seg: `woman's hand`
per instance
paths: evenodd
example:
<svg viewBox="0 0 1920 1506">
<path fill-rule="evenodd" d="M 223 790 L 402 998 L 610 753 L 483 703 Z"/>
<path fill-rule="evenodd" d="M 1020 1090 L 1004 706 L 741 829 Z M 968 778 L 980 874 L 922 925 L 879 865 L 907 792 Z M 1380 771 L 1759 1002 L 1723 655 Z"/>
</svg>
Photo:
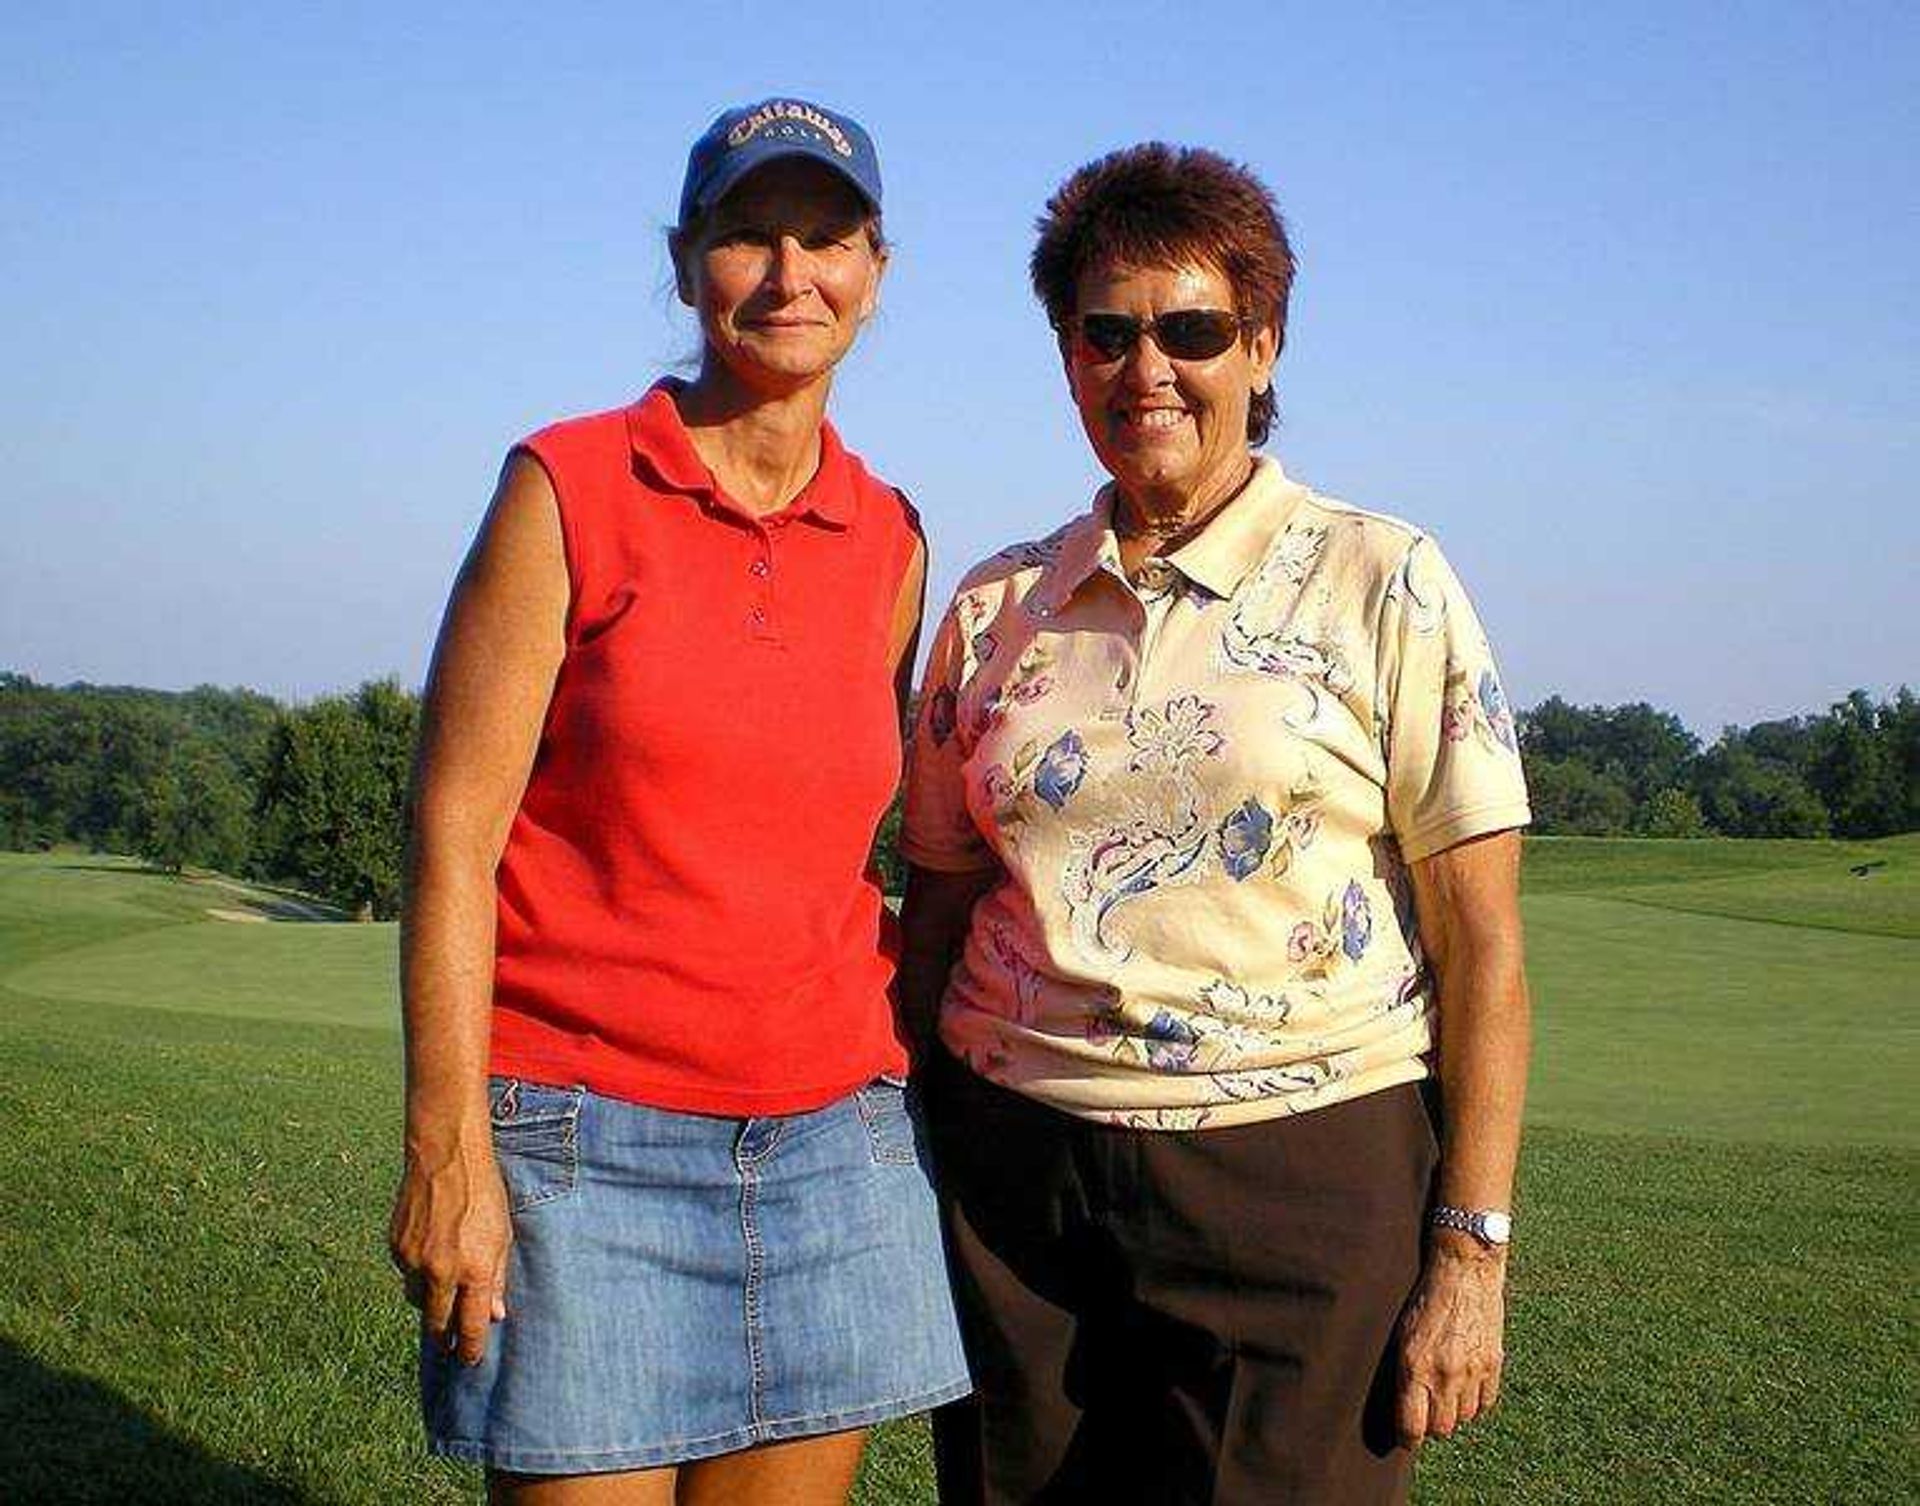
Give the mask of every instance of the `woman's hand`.
<svg viewBox="0 0 1920 1506">
<path fill-rule="evenodd" d="M 1396 1420 L 1402 1444 L 1415 1446 L 1430 1436 L 1450 1437 L 1456 1427 L 1486 1414 L 1497 1402 L 1504 1360 L 1505 1252 L 1458 1248 L 1448 1234 L 1438 1232 L 1423 1273 L 1398 1326 L 1399 1374 Z"/>
<path fill-rule="evenodd" d="M 389 1244 L 392 1259 L 405 1278 L 408 1300 L 420 1309 L 425 1328 L 468 1365 L 478 1364 L 484 1357 L 490 1323 L 506 1317 L 506 1264 L 512 1238 L 505 1187 L 489 1145 L 474 1149 L 462 1144 L 436 1153 L 410 1148 L 390 1221 Z"/>
</svg>

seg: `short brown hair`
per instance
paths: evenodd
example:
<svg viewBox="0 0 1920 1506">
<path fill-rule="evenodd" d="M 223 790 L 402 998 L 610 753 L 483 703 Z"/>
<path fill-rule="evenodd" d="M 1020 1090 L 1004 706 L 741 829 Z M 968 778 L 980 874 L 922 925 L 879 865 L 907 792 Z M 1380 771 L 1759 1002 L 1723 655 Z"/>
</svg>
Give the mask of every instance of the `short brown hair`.
<svg viewBox="0 0 1920 1506">
<path fill-rule="evenodd" d="M 1090 268 L 1106 265 L 1146 267 L 1192 263 L 1217 265 L 1234 290 L 1241 316 L 1274 328 L 1277 354 L 1284 346 L 1289 298 L 1296 265 L 1283 220 L 1271 192 L 1251 170 L 1207 149 L 1148 142 L 1108 154 L 1076 170 L 1050 198 L 1036 225 L 1039 235 L 1030 263 L 1033 286 L 1055 329 L 1064 329 L 1074 317 L 1078 283 Z M 1268 437 L 1276 410 L 1272 389 L 1254 395 L 1248 417 L 1248 441 L 1258 445 Z"/>
</svg>

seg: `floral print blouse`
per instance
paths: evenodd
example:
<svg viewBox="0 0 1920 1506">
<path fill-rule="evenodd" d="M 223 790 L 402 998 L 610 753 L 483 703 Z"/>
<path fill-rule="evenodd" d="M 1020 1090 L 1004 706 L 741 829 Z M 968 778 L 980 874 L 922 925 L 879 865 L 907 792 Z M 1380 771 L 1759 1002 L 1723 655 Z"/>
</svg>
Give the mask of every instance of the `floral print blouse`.
<svg viewBox="0 0 1920 1506">
<path fill-rule="evenodd" d="M 904 848 L 910 862 L 942 872 L 1002 867 L 1005 878 L 981 900 L 940 1008 L 945 1045 L 985 1077 L 1075 1115 L 1137 1127 L 1179 1129 L 1246 1123 L 1341 1101 L 1427 1075 L 1432 997 L 1416 933 L 1406 865 L 1474 836 L 1524 825 L 1529 815 L 1511 715 L 1483 632 L 1464 591 L 1432 540 L 1414 527 L 1315 495 L 1262 456 L 1248 485 L 1187 545 L 1126 577 L 1111 526 L 1111 490 L 1052 537 L 999 552 L 964 578 L 933 642 L 911 749 Z"/>
</svg>

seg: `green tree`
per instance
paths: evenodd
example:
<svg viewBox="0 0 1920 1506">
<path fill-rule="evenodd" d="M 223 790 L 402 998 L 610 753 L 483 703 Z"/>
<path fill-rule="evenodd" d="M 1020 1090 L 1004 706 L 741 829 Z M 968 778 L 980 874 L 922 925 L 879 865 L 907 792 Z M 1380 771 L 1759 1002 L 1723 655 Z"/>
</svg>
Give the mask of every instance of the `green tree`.
<svg viewBox="0 0 1920 1506">
<path fill-rule="evenodd" d="M 1596 770 L 1621 782 L 1638 806 L 1642 806 L 1661 790 L 1674 787 L 1683 781 L 1688 767 L 1699 751 L 1698 741 L 1672 713 L 1660 711 L 1643 702 L 1613 708 L 1602 714 Z"/>
<path fill-rule="evenodd" d="M 185 739 L 176 744 L 142 793 L 136 854 L 153 864 L 178 873 L 190 865 L 238 873 L 248 858 L 252 840 L 251 795 L 220 748 L 203 739 Z"/>
<path fill-rule="evenodd" d="M 1517 717 L 1519 743 L 1523 752 L 1537 758 L 1559 762 L 1576 759 L 1591 763 L 1593 714 L 1571 705 L 1555 694 Z"/>
<path fill-rule="evenodd" d="M 55 697 L 23 677 L 10 675 L 0 685 L 0 845 L 15 849 L 33 849 L 69 836 L 81 800 L 84 775 Z"/>
<path fill-rule="evenodd" d="M 1535 768 L 1545 771 L 1548 815 L 1538 828 L 1589 831 L 1643 829 L 1650 819 L 1646 805 L 1659 791 L 1685 786 L 1700 745 L 1675 715 L 1642 702 L 1612 707 L 1575 707 L 1555 695 L 1518 718 L 1519 740 L 1531 781 Z M 1624 792 L 1628 808 L 1623 818 L 1618 810 L 1618 793 Z"/>
<path fill-rule="evenodd" d="M 1908 687 L 1901 686 L 1883 716 L 1882 726 L 1899 795 L 1894 830 L 1900 832 L 1920 831 L 1920 701 Z"/>
<path fill-rule="evenodd" d="M 1830 832 L 1826 807 L 1793 769 L 1761 760 L 1744 744 L 1737 729 L 1729 729 L 1696 764 L 1694 791 L 1710 824 L 1724 835 L 1747 837 L 1824 837 Z"/>
<path fill-rule="evenodd" d="M 188 728 L 216 747 L 237 777 L 250 787 L 256 785 L 263 770 L 271 735 L 282 708 L 272 698 L 247 689 L 231 689 L 202 685 L 173 699 Z"/>
<path fill-rule="evenodd" d="M 1791 769 L 1805 781 L 1815 759 L 1819 718 L 1803 716 L 1758 723 L 1737 734 L 1740 740 L 1760 761 Z"/>
<path fill-rule="evenodd" d="M 128 852 L 136 847 L 143 824 L 141 809 L 144 794 L 165 764 L 174 731 L 161 713 L 141 700 L 117 693 L 104 696 L 81 710 L 78 729 L 84 736 L 86 780 L 73 834 L 95 851 Z"/>
<path fill-rule="evenodd" d="M 390 680 L 366 683 L 352 696 L 325 697 L 282 715 L 270 738 L 260 795 L 261 858 L 273 870 L 345 907 L 383 919 L 397 914 L 404 854 L 406 792 L 419 711 L 418 700 Z"/>
<path fill-rule="evenodd" d="M 1667 838 L 1696 838 L 1708 835 L 1706 821 L 1698 801 L 1690 791 L 1675 786 L 1656 791 L 1642 806 L 1637 816 L 1636 829 L 1643 836 Z"/>
<path fill-rule="evenodd" d="M 1543 834 L 1608 836 L 1629 832 L 1635 810 L 1631 794 L 1619 780 L 1596 771 L 1576 756 L 1560 759 L 1533 757 L 1525 759 L 1525 771 L 1534 819 L 1533 830 Z"/>
<path fill-rule="evenodd" d="M 1865 691 L 1855 690 L 1815 726 L 1812 752 L 1806 772 L 1807 782 L 1824 801 L 1836 835 L 1859 838 L 1880 836 L 1901 830 L 1908 798 L 1893 735 L 1894 707 L 1877 705 Z"/>
</svg>

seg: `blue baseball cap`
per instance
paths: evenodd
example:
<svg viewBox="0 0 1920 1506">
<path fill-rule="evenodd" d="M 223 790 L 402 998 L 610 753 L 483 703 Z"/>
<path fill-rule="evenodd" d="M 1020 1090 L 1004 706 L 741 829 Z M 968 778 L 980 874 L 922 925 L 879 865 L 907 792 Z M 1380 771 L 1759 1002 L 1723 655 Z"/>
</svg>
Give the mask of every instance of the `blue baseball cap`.
<svg viewBox="0 0 1920 1506">
<path fill-rule="evenodd" d="M 683 226 L 718 202 L 745 174 L 774 159 L 793 156 L 813 158 L 839 173 L 878 213 L 881 203 L 881 179 L 877 153 L 869 135 L 852 117 L 796 98 L 778 97 L 724 111 L 695 143 L 690 152 L 680 201 L 679 222 Z"/>
</svg>

